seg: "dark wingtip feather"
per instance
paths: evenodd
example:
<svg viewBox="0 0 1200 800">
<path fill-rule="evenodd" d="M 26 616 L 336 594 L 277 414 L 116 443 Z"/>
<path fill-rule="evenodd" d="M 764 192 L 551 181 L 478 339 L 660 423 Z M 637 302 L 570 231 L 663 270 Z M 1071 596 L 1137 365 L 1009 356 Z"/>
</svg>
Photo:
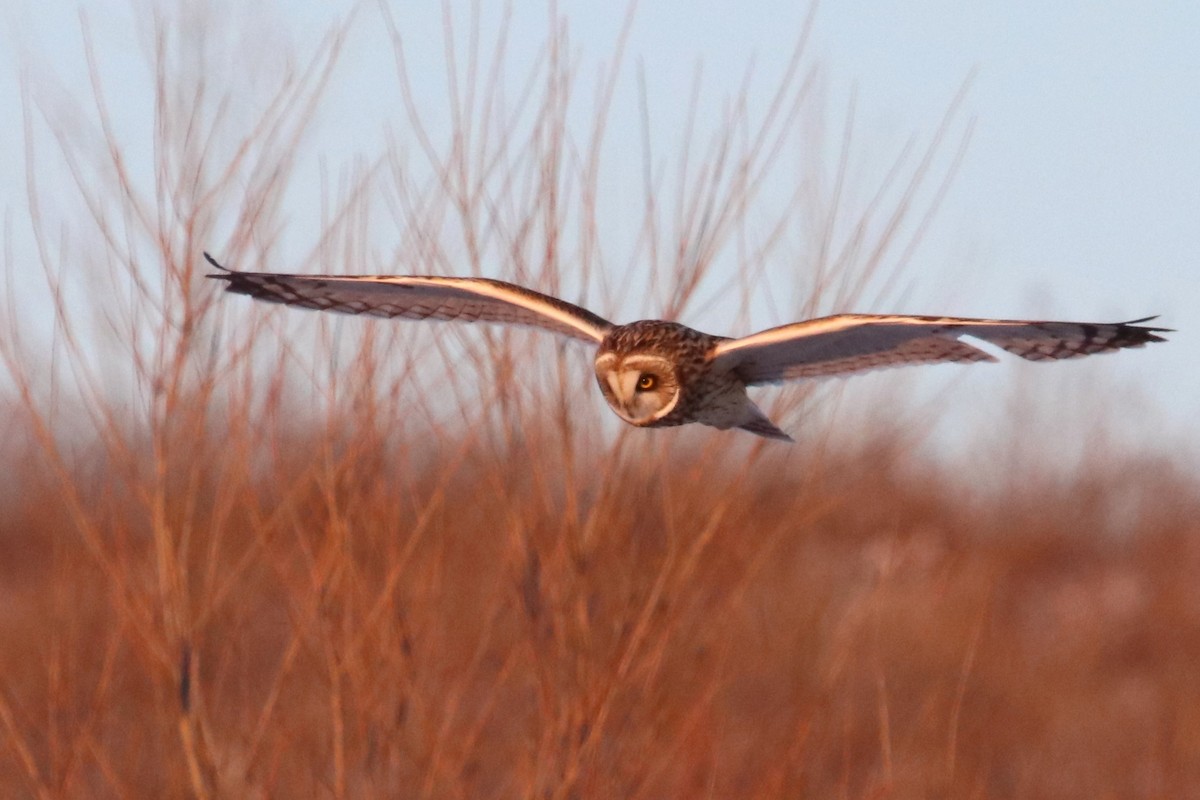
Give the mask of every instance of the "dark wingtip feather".
<svg viewBox="0 0 1200 800">
<path fill-rule="evenodd" d="M 1118 330 L 1120 337 L 1118 346 L 1122 347 L 1139 346 L 1149 343 L 1168 341 L 1165 337 L 1156 335 L 1162 333 L 1174 333 L 1175 329 L 1153 326 L 1146 326 L 1140 324 L 1157 319 L 1158 314 L 1146 317 L 1122 322 Z"/>
<path fill-rule="evenodd" d="M 218 262 L 206 251 L 203 252 L 204 257 L 210 265 L 221 271 L 221 274 L 210 274 L 205 277 L 217 279 L 231 280 L 235 271 L 224 266 Z"/>
<path fill-rule="evenodd" d="M 1154 332 L 1175 332 L 1175 329 L 1153 326 L 1145 326 L 1140 324 L 1158 319 L 1160 315 L 1152 315 L 1146 317 L 1122 322 L 1118 324 L 1135 328 L 1139 330 Z"/>
</svg>

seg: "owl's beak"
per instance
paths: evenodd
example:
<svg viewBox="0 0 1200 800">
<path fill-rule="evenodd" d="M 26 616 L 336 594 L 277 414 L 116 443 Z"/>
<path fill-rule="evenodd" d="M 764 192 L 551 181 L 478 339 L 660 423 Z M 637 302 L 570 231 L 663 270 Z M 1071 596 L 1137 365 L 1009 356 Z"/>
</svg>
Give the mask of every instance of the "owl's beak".
<svg viewBox="0 0 1200 800">
<path fill-rule="evenodd" d="M 627 421 L 632 422 L 633 418 L 631 407 L 635 399 L 634 385 L 637 379 L 636 373 L 630 374 L 613 370 L 606 375 L 605 379 L 610 389 L 615 408 L 618 414 Z"/>
<path fill-rule="evenodd" d="M 624 410 L 629 398 L 623 390 L 621 385 L 620 374 L 615 371 L 611 371 L 606 376 L 606 380 L 611 390 L 613 396 L 621 407 Z"/>
</svg>

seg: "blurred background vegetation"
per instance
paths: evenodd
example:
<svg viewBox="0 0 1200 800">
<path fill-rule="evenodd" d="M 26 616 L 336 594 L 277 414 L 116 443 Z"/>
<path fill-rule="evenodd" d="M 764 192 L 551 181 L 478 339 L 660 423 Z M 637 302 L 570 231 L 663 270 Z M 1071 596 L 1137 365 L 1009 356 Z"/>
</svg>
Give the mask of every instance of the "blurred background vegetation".
<svg viewBox="0 0 1200 800">
<path fill-rule="evenodd" d="M 427 77 L 408 70 L 409 32 L 382 6 L 333 27 L 315 52 L 275 64 L 250 45 L 270 27 L 154 10 L 132 34 L 147 85 L 147 127 L 125 126 L 109 105 L 129 85 L 101 65 L 85 14 L 79 28 L 92 84 L 66 87 L 31 69 L 23 83 L 28 215 L 8 222 L 8 238 L 33 242 L 40 271 L 7 257 L 0 420 L 0 787 L 6 796 L 851 797 L 1184 797 L 1200 795 L 1200 487 L 1189 452 L 1160 440 L 1130 444 L 1112 425 L 1140 401 L 1095 370 L 1072 382 L 1036 366 L 1002 392 L 944 384 L 915 391 L 907 372 L 765 393 L 766 407 L 799 441 L 789 447 L 707 429 L 633 430 L 618 425 L 595 392 L 587 349 L 533 333 L 472 326 L 385 324 L 253 306 L 204 280 L 203 249 L 237 268 L 358 273 L 486 274 L 561 294 L 616 319 L 665 315 L 725 334 L 836 310 L 873 310 L 897 296 L 900 276 L 940 206 L 971 131 L 955 99 L 930 134 L 903 145 L 879 184 L 847 188 L 850 129 L 830 131 L 804 28 L 786 69 L 709 114 L 692 113 L 666 153 L 651 144 L 653 109 L 642 106 L 639 150 L 610 144 L 611 89 L 619 74 L 642 74 L 619 35 L 591 93 L 583 92 L 566 22 L 556 20 L 539 52 L 511 55 L 505 28 L 447 13 L 442 105 L 429 108 Z M 340 126 L 325 110 L 358 23 L 386 33 L 397 66 L 374 101 L 403 110 L 397 127 L 347 133 L 378 148 L 334 162 L 311 143 Z M 939 423 L 948 406 L 967 407 L 954 428 Z"/>
</svg>

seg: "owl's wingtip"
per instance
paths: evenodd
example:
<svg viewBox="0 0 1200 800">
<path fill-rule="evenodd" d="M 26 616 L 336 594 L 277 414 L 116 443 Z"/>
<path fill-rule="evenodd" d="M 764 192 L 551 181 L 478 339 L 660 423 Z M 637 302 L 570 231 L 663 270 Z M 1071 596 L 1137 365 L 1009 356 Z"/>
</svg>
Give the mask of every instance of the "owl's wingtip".
<svg viewBox="0 0 1200 800">
<path fill-rule="evenodd" d="M 212 256 L 207 251 L 203 251 L 203 256 L 210 265 L 221 271 L 220 273 L 207 275 L 205 277 L 217 279 L 230 280 L 232 276 L 236 271 L 226 267 L 221 264 Z"/>
<path fill-rule="evenodd" d="M 1143 323 L 1151 322 L 1157 319 L 1161 316 L 1156 314 L 1149 316 L 1118 323 L 1121 326 L 1128 327 L 1138 331 L 1145 332 L 1152 334 L 1161 333 L 1175 333 L 1176 329 L 1164 327 L 1144 325 Z M 1149 341 L 1165 341 L 1162 337 L 1150 336 Z"/>
</svg>

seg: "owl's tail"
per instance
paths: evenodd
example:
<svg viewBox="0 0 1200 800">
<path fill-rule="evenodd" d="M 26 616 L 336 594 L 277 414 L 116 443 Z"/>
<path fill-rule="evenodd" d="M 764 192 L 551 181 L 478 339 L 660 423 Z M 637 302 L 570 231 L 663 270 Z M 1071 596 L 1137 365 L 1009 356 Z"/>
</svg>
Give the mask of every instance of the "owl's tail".
<svg viewBox="0 0 1200 800">
<path fill-rule="evenodd" d="M 751 402 L 747 402 L 747 409 L 750 413 L 747 420 L 738 426 L 739 428 L 763 437 L 791 442 L 795 442 L 788 434 L 773 424 L 759 408 Z"/>
</svg>

